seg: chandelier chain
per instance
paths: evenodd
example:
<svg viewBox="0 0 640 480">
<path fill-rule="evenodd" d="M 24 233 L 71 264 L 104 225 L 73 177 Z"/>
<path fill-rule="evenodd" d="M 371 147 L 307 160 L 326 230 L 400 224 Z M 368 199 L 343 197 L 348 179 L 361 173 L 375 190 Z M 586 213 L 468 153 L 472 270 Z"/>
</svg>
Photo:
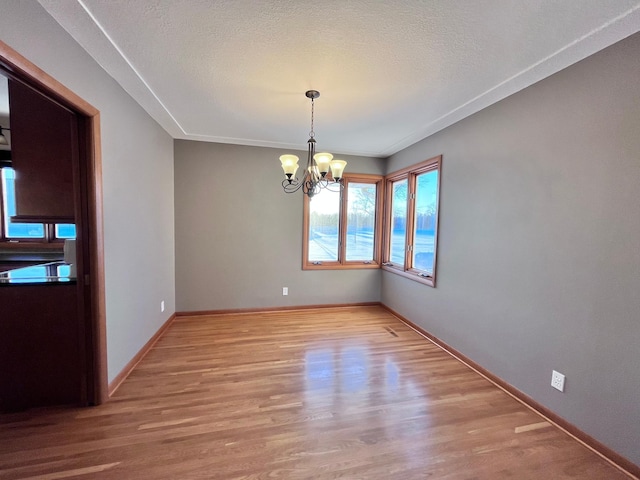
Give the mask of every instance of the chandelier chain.
<svg viewBox="0 0 640 480">
<path fill-rule="evenodd" d="M 314 132 L 314 99 L 312 96 L 311 101 L 312 106 L 311 111 L 311 129 L 309 133 L 310 138 L 314 138 L 315 133 Z"/>
</svg>

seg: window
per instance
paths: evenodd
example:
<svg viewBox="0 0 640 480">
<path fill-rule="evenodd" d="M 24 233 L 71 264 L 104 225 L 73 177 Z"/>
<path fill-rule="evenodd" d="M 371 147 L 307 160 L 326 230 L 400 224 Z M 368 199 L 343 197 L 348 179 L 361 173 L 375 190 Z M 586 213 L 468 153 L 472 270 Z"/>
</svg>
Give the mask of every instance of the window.
<svg viewBox="0 0 640 480">
<path fill-rule="evenodd" d="M 385 177 L 386 187 L 386 223 L 384 239 L 383 266 L 385 270 L 400 274 L 435 287 L 436 255 L 441 156 L 439 156 L 389 175 Z"/>
<path fill-rule="evenodd" d="M 381 189 L 383 177 L 374 175 L 344 174 L 344 189 L 338 193 L 325 189 L 311 198 L 305 195 L 304 209 L 303 269 L 370 268 L 379 268 L 380 264 L 382 194 Z"/>
<path fill-rule="evenodd" d="M 32 223 L 18 223 L 10 221 L 10 217 L 16 214 L 15 187 L 15 170 L 10 167 L 4 167 L 0 169 L 0 185 L 2 210 L 0 215 L 2 218 L 2 223 L 0 227 L 0 240 L 5 241 L 28 241 L 47 242 L 51 241 L 76 238 L 76 229 L 74 224 L 54 224 Z"/>
</svg>

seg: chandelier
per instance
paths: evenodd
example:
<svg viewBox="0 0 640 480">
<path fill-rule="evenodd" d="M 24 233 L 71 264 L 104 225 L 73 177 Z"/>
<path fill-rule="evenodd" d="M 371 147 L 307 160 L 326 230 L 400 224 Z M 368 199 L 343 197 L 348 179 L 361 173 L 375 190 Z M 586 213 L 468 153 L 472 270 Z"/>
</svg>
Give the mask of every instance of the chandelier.
<svg viewBox="0 0 640 480">
<path fill-rule="evenodd" d="M 280 156 L 281 165 L 286 177 L 282 182 L 282 187 L 286 193 L 293 193 L 301 189 L 307 195 L 311 198 L 325 188 L 332 191 L 338 191 L 344 186 L 341 181 L 347 162 L 343 160 L 334 159 L 332 154 L 324 152 L 315 154 L 315 147 L 316 143 L 314 129 L 314 100 L 320 96 L 320 92 L 313 90 L 305 91 L 305 96 L 311 100 L 311 129 L 309 134 L 307 164 L 304 174 L 301 180 L 296 177 L 296 173 L 299 167 L 298 163 L 299 157 L 291 154 L 287 154 Z M 327 175 L 330 169 L 332 175 Z"/>
</svg>

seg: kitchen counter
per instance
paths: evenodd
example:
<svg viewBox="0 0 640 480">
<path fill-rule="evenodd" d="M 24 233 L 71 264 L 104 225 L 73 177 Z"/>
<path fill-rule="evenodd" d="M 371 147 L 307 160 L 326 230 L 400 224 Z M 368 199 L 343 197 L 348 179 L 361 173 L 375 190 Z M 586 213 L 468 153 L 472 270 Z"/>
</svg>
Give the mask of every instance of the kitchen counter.
<svg viewBox="0 0 640 480">
<path fill-rule="evenodd" d="M 23 285 L 58 284 L 65 284 L 67 285 L 76 283 L 76 278 L 70 276 L 71 266 L 65 263 L 59 261 L 29 266 L 11 270 L 4 272 L 0 272 L 0 286 Z"/>
</svg>

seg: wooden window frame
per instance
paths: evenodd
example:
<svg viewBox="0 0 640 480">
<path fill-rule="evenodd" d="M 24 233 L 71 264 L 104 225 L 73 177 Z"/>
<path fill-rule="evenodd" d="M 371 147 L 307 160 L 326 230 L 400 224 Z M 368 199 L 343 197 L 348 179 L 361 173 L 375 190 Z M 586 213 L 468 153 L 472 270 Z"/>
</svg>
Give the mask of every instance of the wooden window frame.
<svg viewBox="0 0 640 480">
<path fill-rule="evenodd" d="M 389 174 L 385 178 L 385 193 L 384 214 L 385 224 L 383 234 L 383 256 L 382 269 L 430 286 L 435 288 L 436 280 L 437 248 L 440 196 L 442 155 L 440 155 Z M 412 245 L 415 229 L 415 204 L 416 178 L 420 175 L 431 171 L 438 171 L 437 186 L 436 213 L 434 233 L 434 250 L 433 271 L 432 275 L 412 267 Z M 399 264 L 391 261 L 390 257 L 392 214 L 392 190 L 394 182 L 407 179 L 407 216 L 404 264 Z"/>
<path fill-rule="evenodd" d="M 384 177 L 380 175 L 364 174 L 353 174 L 349 173 L 343 175 L 344 188 L 340 193 L 338 261 L 311 262 L 308 258 L 309 250 L 309 228 L 310 200 L 308 196 L 304 194 L 303 207 L 303 252 L 302 270 L 325 270 L 348 269 L 376 269 L 381 267 L 383 213 L 384 201 Z M 373 259 L 369 261 L 346 261 L 346 252 L 348 189 L 349 183 L 368 183 L 376 186 L 374 233 L 374 246 Z"/>
</svg>

